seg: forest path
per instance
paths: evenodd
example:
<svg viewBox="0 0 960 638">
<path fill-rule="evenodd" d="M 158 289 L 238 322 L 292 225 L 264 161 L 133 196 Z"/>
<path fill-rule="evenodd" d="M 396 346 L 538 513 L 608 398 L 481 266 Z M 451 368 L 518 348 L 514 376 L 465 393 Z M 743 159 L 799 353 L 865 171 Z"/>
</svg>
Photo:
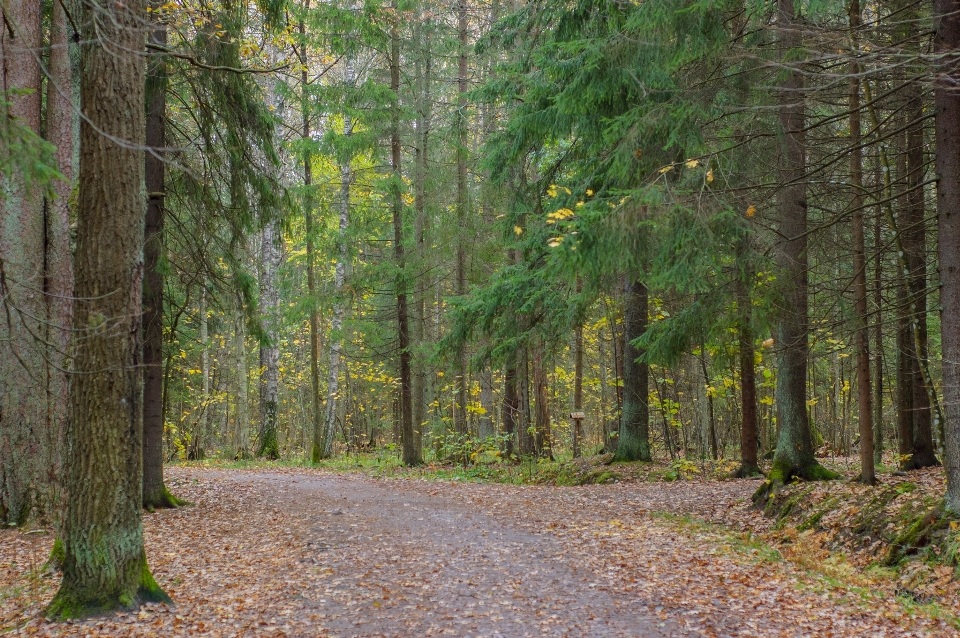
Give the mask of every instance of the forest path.
<svg viewBox="0 0 960 638">
<path fill-rule="evenodd" d="M 171 467 L 167 471 L 169 488 L 195 506 L 144 515 L 147 552 L 154 575 L 177 606 L 149 605 L 139 611 L 65 625 L 44 623 L 41 610 L 58 586 L 54 574 L 27 584 L 19 598 L 0 596 L 0 626 L 18 626 L 24 635 L 69 636 L 536 636 L 752 636 L 757 637 L 960 636 L 944 622 L 906 613 L 900 602 L 803 573 L 767 548 L 730 531 L 684 518 L 686 512 L 707 519 L 732 508 L 750 517 L 744 505 L 757 483 L 751 481 L 636 483 L 561 488 L 377 478 L 304 469 L 236 470 Z M 0 534 L 0 566 L 40 564 L 49 553 L 50 537 L 3 530 Z M 0 571 L 0 587 L 16 573 Z"/>
</svg>

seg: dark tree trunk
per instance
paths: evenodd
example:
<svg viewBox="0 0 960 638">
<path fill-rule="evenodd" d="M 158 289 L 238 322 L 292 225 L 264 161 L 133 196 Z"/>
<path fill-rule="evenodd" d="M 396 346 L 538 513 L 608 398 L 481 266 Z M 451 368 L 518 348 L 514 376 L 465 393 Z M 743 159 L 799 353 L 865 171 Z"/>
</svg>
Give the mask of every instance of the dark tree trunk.
<svg viewBox="0 0 960 638">
<path fill-rule="evenodd" d="M 927 346 L 926 244 L 924 194 L 921 185 L 924 179 L 925 165 L 923 154 L 923 120 L 921 88 L 917 82 L 906 86 L 906 115 L 908 119 L 906 159 L 906 203 L 900 225 L 903 253 L 905 298 L 910 300 L 906 308 L 906 321 L 902 357 L 904 361 L 902 390 L 911 397 L 904 402 L 910 404 L 906 417 L 910 422 L 911 438 L 908 442 L 911 448 L 906 466 L 910 469 L 939 465 L 933 439 L 933 406 L 929 394 L 935 390 L 927 384 L 922 366 L 926 366 Z"/>
<path fill-rule="evenodd" d="M 464 243 L 464 226 L 467 222 L 468 197 L 467 152 L 467 121 L 466 117 L 467 101 L 467 53 L 468 41 L 466 0 L 459 0 L 457 6 L 459 47 L 458 54 L 458 106 L 456 119 L 457 135 L 457 215 L 458 225 L 456 263 L 456 294 L 462 296 L 466 294 L 466 251 Z M 458 354 L 455 384 L 456 388 L 455 431 L 461 437 L 467 437 L 467 351 L 465 345 Z"/>
<path fill-rule="evenodd" d="M 396 293 L 399 351 L 401 440 L 402 444 L 402 460 L 405 465 L 416 465 L 422 462 L 421 451 L 416 448 L 412 412 L 412 380 L 407 298 L 407 277 L 404 252 L 403 219 L 400 124 L 400 44 L 398 27 L 395 23 L 391 29 L 391 53 L 390 57 L 391 89 L 393 95 L 391 137 L 391 163 L 392 173 L 391 194 L 394 236 L 394 249 L 397 272 L 396 281 Z"/>
<path fill-rule="evenodd" d="M 960 0 L 934 0 L 935 26 L 935 49 L 938 54 L 951 56 L 937 68 L 934 87 L 935 107 L 937 194 L 942 345 L 945 422 L 944 461 L 947 477 L 946 503 L 949 510 L 960 514 L 960 94 L 955 87 L 960 86 L 960 77 L 955 56 L 960 48 Z"/>
<path fill-rule="evenodd" d="M 165 146 L 165 116 L 167 75 L 165 57 L 155 53 L 149 59 L 146 82 L 146 145 L 150 150 L 145 153 L 145 182 L 147 197 L 144 249 L 143 310 L 143 384 L 143 507 L 149 510 L 177 506 L 178 502 L 166 489 L 163 478 L 163 443 L 164 423 L 163 384 L 163 276 L 160 265 L 163 247 L 164 206 L 165 196 L 165 168 L 162 150 Z M 150 41 L 156 45 L 165 48 L 167 40 L 166 27 L 161 25 L 150 31 Z"/>
<path fill-rule="evenodd" d="M 869 328 L 868 318 L 864 220 L 862 206 L 862 165 L 859 61 L 851 63 L 851 76 L 849 90 L 850 166 L 853 252 L 853 280 L 854 306 L 856 318 L 855 346 L 857 361 L 858 396 L 861 472 L 860 481 L 871 486 L 876 482 L 874 463 L 871 384 L 870 373 Z M 861 21 L 861 12 L 859 0 L 851 0 L 849 14 L 852 39 L 856 44 Z"/>
<path fill-rule="evenodd" d="M 544 361 L 542 344 L 537 344 L 534 350 L 532 358 L 532 368 L 535 397 L 535 418 L 534 422 L 535 438 L 535 454 L 539 457 L 545 457 L 553 460 L 552 447 L 552 438 L 547 373 Z"/>
<path fill-rule="evenodd" d="M 833 477 L 815 459 L 810 423 L 808 418 L 806 400 L 809 326 L 808 311 L 808 284 L 806 166 L 805 120 L 803 75 L 799 69 L 788 70 L 778 96 L 780 124 L 783 134 L 778 201 L 780 217 L 777 257 L 780 275 L 782 303 L 777 320 L 777 382 L 775 392 L 777 410 L 778 440 L 769 479 L 755 496 L 759 500 L 765 499 L 768 493 L 795 477 L 810 479 Z M 778 21 L 781 56 L 788 61 L 802 45 L 800 26 L 795 22 L 794 0 L 778 0 Z"/>
<path fill-rule="evenodd" d="M 646 330 L 648 314 L 648 294 L 645 284 L 637 280 L 628 281 L 625 291 L 624 308 L 623 375 L 623 403 L 617 447 L 615 457 L 619 461 L 652 461 L 649 434 L 648 378 L 649 369 L 646 361 L 637 361 L 644 354 L 631 343 L 642 336 Z"/>
<path fill-rule="evenodd" d="M 79 373 L 72 379 L 66 443 L 66 507 L 62 528 L 63 580 L 47 611 L 52 618 L 72 618 L 138 606 L 141 602 L 170 600 L 154 581 L 147 566 L 142 527 L 143 419 L 141 354 L 144 209 L 143 205 L 144 157 L 137 147 L 144 143 L 145 81 L 142 26 L 147 18 L 143 0 L 131 0 L 125 3 L 86 5 L 78 23 L 84 25 L 83 41 L 93 43 L 110 42 L 110 48 L 90 43 L 83 48 L 81 150 L 76 269 L 77 306 L 75 315 L 74 366 Z"/>
</svg>

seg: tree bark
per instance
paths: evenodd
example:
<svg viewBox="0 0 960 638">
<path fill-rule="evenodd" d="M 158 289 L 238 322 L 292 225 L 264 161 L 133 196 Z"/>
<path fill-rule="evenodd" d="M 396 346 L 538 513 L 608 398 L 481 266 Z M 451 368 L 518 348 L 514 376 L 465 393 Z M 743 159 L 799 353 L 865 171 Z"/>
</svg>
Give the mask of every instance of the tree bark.
<svg viewBox="0 0 960 638">
<path fill-rule="evenodd" d="M 165 164 L 162 150 L 165 146 L 165 118 L 167 75 L 165 55 L 154 53 L 149 58 L 146 81 L 146 145 L 149 149 L 144 155 L 147 200 L 144 245 L 143 316 L 143 367 L 144 401 L 143 426 L 143 507 L 150 511 L 160 508 L 176 507 L 178 502 L 164 486 L 163 469 L 164 402 L 163 397 L 163 282 L 162 265 L 165 194 Z M 166 46 L 167 34 L 166 25 L 156 25 L 149 35 L 152 44 L 162 47 Z"/>
<path fill-rule="evenodd" d="M 863 184 L 862 166 L 859 61 L 851 62 L 849 94 L 850 162 L 850 174 L 853 252 L 853 285 L 856 328 L 855 333 L 855 345 L 857 365 L 859 430 L 860 438 L 861 482 L 868 485 L 876 484 L 874 461 L 871 382 L 870 373 L 869 322 L 867 302 L 867 286 L 862 188 Z M 861 24 L 861 10 L 859 0 L 851 0 L 849 9 L 851 38 L 854 45 L 853 55 L 858 55 L 858 30 Z"/>
<path fill-rule="evenodd" d="M 535 417 L 534 421 L 535 441 L 535 455 L 553 460 L 551 422 L 550 417 L 547 373 L 544 361 L 543 350 L 543 344 L 539 343 L 534 349 L 532 359 L 532 372 L 535 395 Z"/>
<path fill-rule="evenodd" d="M 311 457 L 314 463 L 320 458 L 313 458 L 313 451 L 323 447 L 323 424 L 321 412 L 319 358 L 320 354 L 319 333 L 318 294 L 316 280 L 315 261 L 312 166 L 312 154 L 309 147 L 312 141 L 310 100 L 308 90 L 308 55 L 305 22 L 301 18 L 298 27 L 301 44 L 300 54 L 301 72 L 302 139 L 305 146 L 303 154 L 304 204 L 304 216 L 306 240 L 307 277 L 310 311 L 310 361 L 311 383 L 311 418 L 313 438 L 311 449 Z M 309 11 L 310 1 L 305 0 L 303 11 Z"/>
<path fill-rule="evenodd" d="M 46 428 L 48 457 L 41 463 L 47 474 L 41 481 L 48 487 L 44 500 L 53 511 L 60 511 L 60 496 L 59 481 L 62 469 L 63 436 L 68 406 L 68 380 L 67 369 L 72 327 L 74 286 L 72 254 L 70 243 L 70 213 L 69 200 L 74 184 L 73 156 L 74 152 L 73 77 L 67 20 L 63 5 L 58 2 L 52 7 L 45 130 L 46 139 L 56 147 L 56 165 L 63 178 L 52 184 L 53 197 L 47 200 L 46 220 L 45 285 L 47 312 L 47 424 Z"/>
<path fill-rule="evenodd" d="M 741 418 L 740 441 L 741 463 L 740 467 L 734 475 L 742 478 L 760 473 L 758 456 L 759 446 L 759 430 L 758 426 L 755 359 L 755 344 L 749 283 L 753 282 L 754 272 L 742 274 L 737 285 L 739 365 L 741 392 Z"/>
<path fill-rule="evenodd" d="M 583 408 L 583 325 L 582 321 L 578 321 L 575 329 L 574 344 L 574 412 L 580 412 Z M 582 444 L 582 419 L 574 419 L 572 437 L 572 455 L 575 459 L 580 457 L 582 452 L 581 448 Z"/>
<path fill-rule="evenodd" d="M 646 331 L 648 312 L 648 295 L 646 285 L 637 280 L 628 280 L 625 290 L 624 309 L 623 378 L 623 403 L 618 442 L 615 457 L 619 461 L 652 461 L 649 437 L 648 381 L 649 369 L 647 361 L 637 361 L 645 354 L 633 345 L 633 341 L 641 337 Z"/>
<path fill-rule="evenodd" d="M 278 244 L 282 239 L 278 221 L 272 220 L 267 222 L 261 234 L 261 264 L 260 301 L 261 313 L 266 342 L 261 342 L 260 353 L 261 378 L 260 383 L 260 406 L 261 418 L 258 450 L 257 455 L 272 459 L 279 459 L 277 412 L 279 381 L 279 349 L 277 343 L 277 316 L 279 301 L 276 279 L 281 257 Z"/>
<path fill-rule="evenodd" d="M 145 81 L 142 26 L 147 17 L 143 0 L 132 0 L 123 4 L 85 5 L 81 21 L 87 46 L 83 49 L 81 152 L 76 271 L 77 308 L 75 317 L 74 364 L 78 373 L 71 382 L 67 445 L 66 509 L 62 529 L 63 581 L 48 609 L 48 616 L 62 619 L 137 607 L 143 601 L 170 601 L 153 579 L 147 566 L 142 528 L 142 483 L 143 409 L 141 353 L 144 216 L 144 160 L 138 147 L 144 143 Z"/>
<path fill-rule="evenodd" d="M 945 423 L 944 432 L 944 464 L 947 476 L 946 506 L 951 512 L 960 513 L 960 95 L 956 88 L 960 79 L 957 67 L 956 56 L 960 47 L 960 0 L 934 0 L 935 28 L 934 44 L 937 54 L 948 55 L 937 68 L 934 86 L 936 147 L 937 196 L 942 345 Z"/>
<path fill-rule="evenodd" d="M 0 516 L 6 524 L 24 524 L 35 507 L 42 511 L 52 505 L 39 502 L 46 487 L 42 485 L 43 464 L 48 457 L 47 404 L 44 388 L 45 356 L 43 323 L 47 309 L 43 291 L 45 274 L 43 267 L 45 230 L 41 189 L 28 187 L 28 177 L 16 170 L 2 176 L 4 199 L 0 203 L 0 269 L 0 373 Z M 41 77 L 38 56 L 42 43 L 41 28 L 41 3 L 36 0 L 13 0 L 0 7 L 4 23 L 0 39 L 0 52 L 2 56 L 4 91 L 25 90 L 29 93 L 6 93 L 3 98 L 11 103 L 0 116 L 4 122 L 0 138 L 0 152 L 9 156 L 11 137 L 38 136 L 40 131 L 41 99 Z"/>
<path fill-rule="evenodd" d="M 456 263 L 456 294 L 463 297 L 467 291 L 466 280 L 465 227 L 468 209 L 467 173 L 467 125 L 466 110 L 468 105 L 467 98 L 467 51 L 468 41 L 466 0 L 458 0 L 457 7 L 459 48 L 458 53 L 458 104 L 456 120 L 457 142 L 457 240 Z M 465 344 L 457 354 L 455 386 L 456 386 L 455 431 L 459 437 L 467 438 L 467 352 Z"/>
<path fill-rule="evenodd" d="M 345 309 L 345 302 L 342 298 L 346 272 L 346 266 L 349 255 L 346 240 L 346 233 L 349 226 L 351 184 L 353 179 L 350 154 L 345 152 L 340 161 L 340 204 L 338 250 L 338 259 L 335 267 L 334 284 L 334 303 L 331 332 L 327 392 L 323 430 L 319 432 L 315 430 L 312 457 L 313 464 L 332 456 L 338 412 L 339 392 L 339 378 L 343 340 L 341 334 Z M 350 87 L 353 82 L 353 72 L 352 61 L 348 58 L 345 64 L 345 83 Z M 353 122 L 350 114 L 344 114 L 344 136 L 349 139 L 353 130 Z"/>
<path fill-rule="evenodd" d="M 780 272 L 782 303 L 777 320 L 777 381 L 775 393 L 779 434 L 769 479 L 754 496 L 758 500 L 764 500 L 768 493 L 796 477 L 811 479 L 833 477 L 815 460 L 811 430 L 806 403 L 809 328 L 808 307 L 808 279 L 805 123 L 803 77 L 799 68 L 788 70 L 778 95 L 780 124 L 783 135 L 778 203 L 780 217 L 777 259 Z M 787 64 L 802 45 L 799 26 L 796 22 L 794 0 L 778 0 L 778 19 L 781 54 Z"/>
<path fill-rule="evenodd" d="M 390 189 L 394 234 L 394 254 L 397 271 L 396 282 L 396 298 L 399 354 L 401 439 L 402 443 L 402 460 L 405 465 L 416 465 L 422 462 L 421 450 L 416 449 L 412 413 L 412 386 L 410 341 L 407 299 L 407 277 L 404 250 L 402 184 L 401 156 L 402 150 L 400 135 L 400 42 L 398 25 L 394 23 L 391 28 L 390 65 L 392 101 L 391 128 L 391 161 L 392 177 Z M 393 10 L 397 11 L 397 1 L 393 0 Z"/>
</svg>

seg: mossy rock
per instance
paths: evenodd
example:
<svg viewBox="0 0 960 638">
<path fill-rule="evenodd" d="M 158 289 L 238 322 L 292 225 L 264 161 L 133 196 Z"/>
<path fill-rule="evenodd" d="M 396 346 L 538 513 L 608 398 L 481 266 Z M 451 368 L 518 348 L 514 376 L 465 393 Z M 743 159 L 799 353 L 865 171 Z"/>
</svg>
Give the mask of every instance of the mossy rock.
<svg viewBox="0 0 960 638">
<path fill-rule="evenodd" d="M 884 561 L 884 565 L 891 566 L 896 565 L 906 557 L 917 552 L 921 549 L 930 545 L 936 538 L 945 536 L 945 532 L 949 529 L 950 522 L 955 519 L 946 512 L 945 503 L 942 499 L 935 501 L 928 499 L 919 509 L 911 507 L 913 514 L 907 525 L 892 541 Z"/>
</svg>

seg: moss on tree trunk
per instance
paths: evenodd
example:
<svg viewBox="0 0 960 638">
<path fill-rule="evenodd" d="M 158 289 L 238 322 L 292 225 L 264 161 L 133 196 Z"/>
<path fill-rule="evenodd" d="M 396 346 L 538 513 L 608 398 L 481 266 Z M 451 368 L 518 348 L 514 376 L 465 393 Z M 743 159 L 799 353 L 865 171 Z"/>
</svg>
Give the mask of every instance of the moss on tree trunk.
<svg viewBox="0 0 960 638">
<path fill-rule="evenodd" d="M 145 0 L 131 0 L 125 4 L 83 5 L 83 49 L 81 151 L 76 263 L 76 293 L 78 300 L 74 322 L 74 367 L 77 372 L 71 383 L 66 440 L 65 508 L 61 530 L 63 553 L 63 580 L 47 612 L 54 619 L 76 618 L 118 609 L 131 609 L 146 601 L 169 601 L 149 573 L 144 549 L 142 520 L 143 428 L 141 333 L 144 221 L 144 158 L 140 148 L 144 141 L 144 71 L 142 25 L 146 21 Z"/>
</svg>

